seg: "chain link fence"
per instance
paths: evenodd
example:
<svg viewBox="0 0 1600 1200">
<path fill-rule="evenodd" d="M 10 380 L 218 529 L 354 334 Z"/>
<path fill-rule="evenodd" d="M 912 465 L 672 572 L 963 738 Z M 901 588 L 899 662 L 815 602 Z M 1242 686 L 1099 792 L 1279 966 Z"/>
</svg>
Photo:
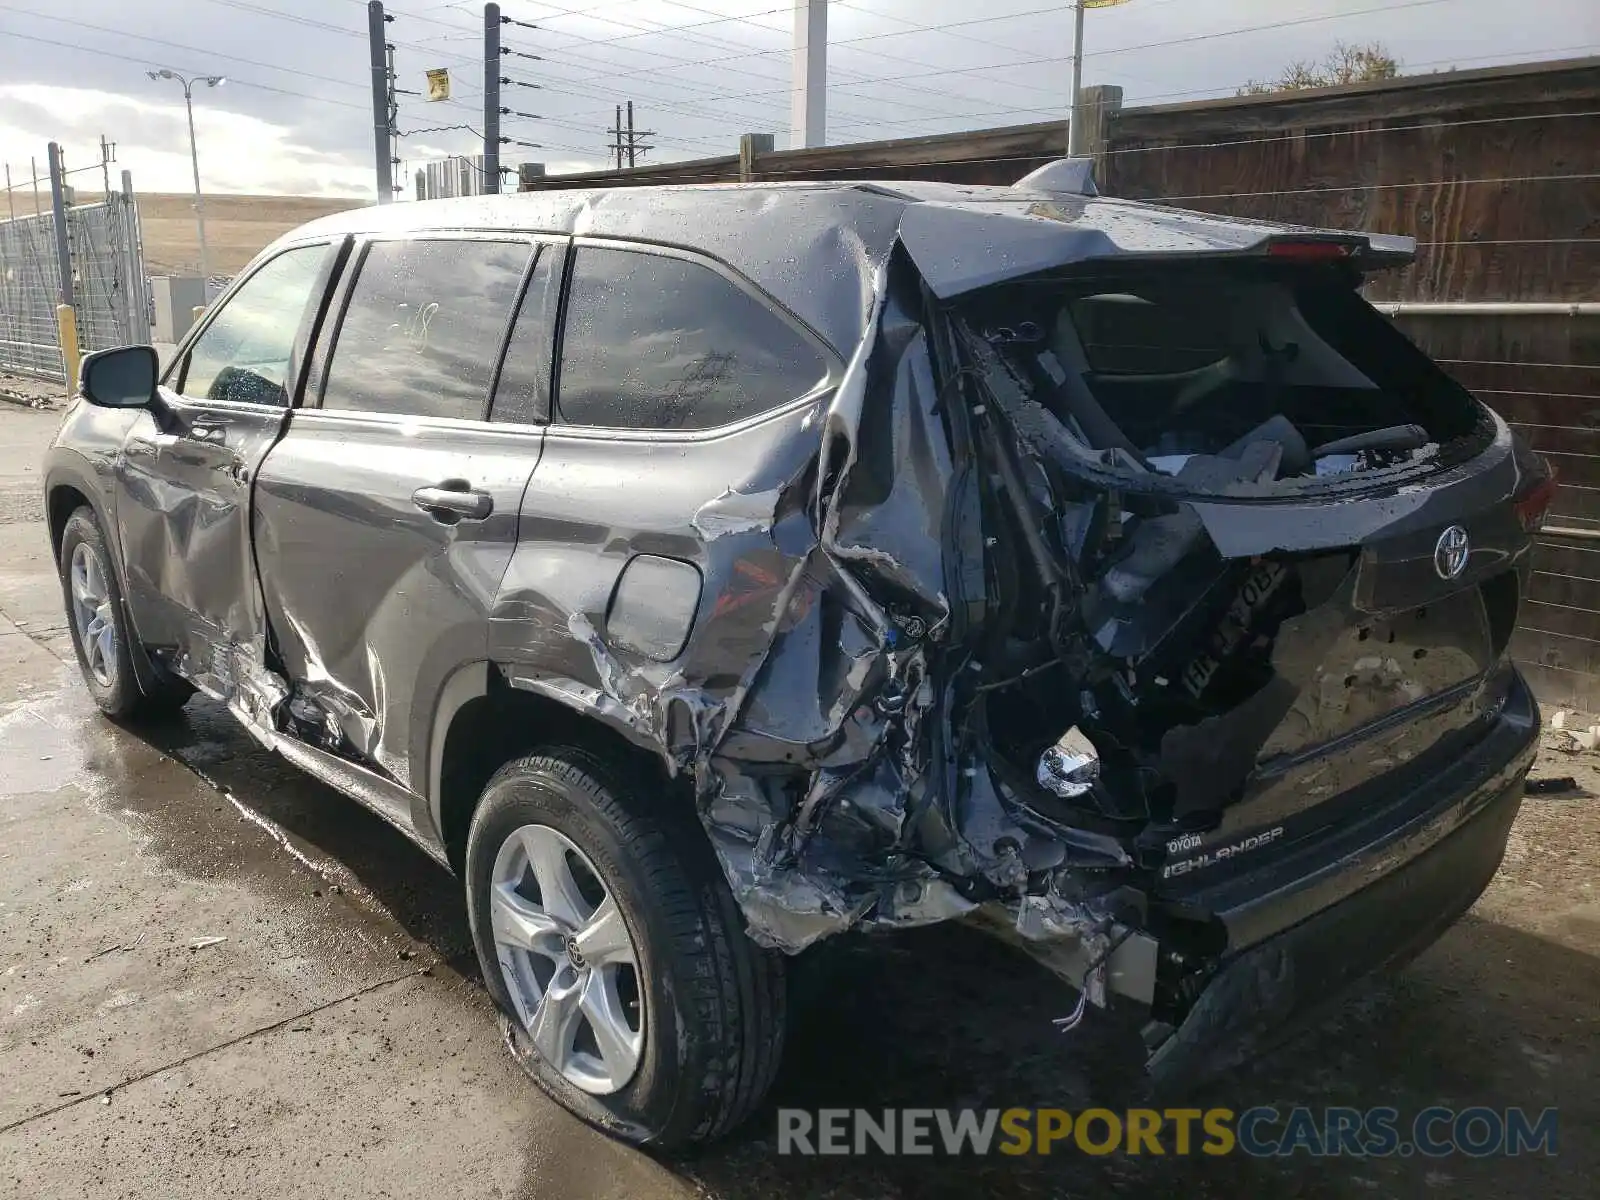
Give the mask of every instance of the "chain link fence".
<svg viewBox="0 0 1600 1200">
<path fill-rule="evenodd" d="M 60 294 L 60 277 L 55 247 L 53 215 L 47 214 L 0 222 L 0 368 L 63 378 L 63 362 L 57 335 L 56 305 Z"/>
<path fill-rule="evenodd" d="M 113 192 L 100 202 L 65 209 L 72 295 L 82 352 L 150 341 L 150 313 L 137 209 L 131 191 Z M 56 308 L 63 294 L 54 215 L 46 212 L 0 221 L 0 369 L 20 371 L 65 382 L 65 370 L 58 337 Z"/>
</svg>

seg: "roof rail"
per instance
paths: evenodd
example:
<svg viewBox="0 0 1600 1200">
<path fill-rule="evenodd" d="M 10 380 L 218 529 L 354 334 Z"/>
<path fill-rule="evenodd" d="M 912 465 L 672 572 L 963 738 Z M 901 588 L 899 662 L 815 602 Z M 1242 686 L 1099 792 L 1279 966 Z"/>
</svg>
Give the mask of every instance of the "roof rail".
<svg viewBox="0 0 1600 1200">
<path fill-rule="evenodd" d="M 1099 195 L 1093 176 L 1093 159 L 1085 157 L 1068 157 L 1051 161 L 1024 176 L 1011 186 L 1019 189 L 1095 197 Z"/>
</svg>

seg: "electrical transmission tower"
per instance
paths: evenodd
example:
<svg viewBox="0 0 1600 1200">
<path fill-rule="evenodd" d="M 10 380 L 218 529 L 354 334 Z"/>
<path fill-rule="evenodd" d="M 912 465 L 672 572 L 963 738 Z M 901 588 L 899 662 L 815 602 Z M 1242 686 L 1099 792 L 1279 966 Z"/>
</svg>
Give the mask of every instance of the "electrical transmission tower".
<svg viewBox="0 0 1600 1200">
<path fill-rule="evenodd" d="M 625 105 L 617 105 L 615 126 L 608 131 L 614 139 L 607 145 L 614 151 L 617 169 L 636 167 L 638 157 L 656 147 L 642 140 L 656 135 L 654 131 L 635 129 L 633 101 L 629 100 Z M 622 124 L 626 113 L 626 127 Z"/>
</svg>

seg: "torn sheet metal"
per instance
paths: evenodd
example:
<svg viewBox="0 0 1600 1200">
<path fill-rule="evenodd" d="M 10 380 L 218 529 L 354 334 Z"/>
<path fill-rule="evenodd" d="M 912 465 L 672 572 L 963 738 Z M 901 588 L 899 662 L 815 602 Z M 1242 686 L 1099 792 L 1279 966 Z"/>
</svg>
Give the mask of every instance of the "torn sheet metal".
<svg viewBox="0 0 1600 1200">
<path fill-rule="evenodd" d="M 700 618 L 678 658 L 660 663 L 626 650 L 606 625 L 629 551 L 596 559 L 586 546 L 617 542 L 614 530 L 638 519 L 633 498 L 587 487 L 586 449 L 549 448 L 524 500 L 518 544 L 491 617 L 490 652 L 508 683 L 578 707 L 657 755 L 689 789 L 754 937 L 791 952 L 857 924 L 897 926 L 947 919 L 975 903 L 955 885 L 987 870 L 1013 885 L 1027 873 L 1014 852 L 1029 836 L 1010 822 L 979 764 L 953 761 L 948 677 L 959 649 L 951 638 L 953 602 L 944 546 L 947 521 L 980 529 L 976 490 L 954 486 L 957 469 L 933 377 L 916 276 L 900 258 L 877 268 L 852 353 L 829 396 L 809 407 L 692 449 L 722 481 L 681 520 L 696 539 L 703 586 Z M 669 447 L 626 448 L 648 477 L 652 455 L 677 454 Z M 683 553 L 656 538 L 650 554 Z M 979 850 L 958 829 L 980 836 Z"/>
</svg>

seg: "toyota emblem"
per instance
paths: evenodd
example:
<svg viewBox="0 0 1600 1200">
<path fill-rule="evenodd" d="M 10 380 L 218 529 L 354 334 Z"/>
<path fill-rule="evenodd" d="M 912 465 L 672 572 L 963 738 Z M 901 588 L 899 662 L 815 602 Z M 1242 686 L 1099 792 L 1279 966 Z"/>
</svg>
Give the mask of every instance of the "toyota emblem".
<svg viewBox="0 0 1600 1200">
<path fill-rule="evenodd" d="M 1466 567 L 1470 551 L 1470 542 L 1467 532 L 1459 525 L 1453 525 L 1443 531 L 1437 541 L 1434 556 L 1434 563 L 1437 574 L 1443 579 L 1450 580 L 1459 576 Z"/>
</svg>

